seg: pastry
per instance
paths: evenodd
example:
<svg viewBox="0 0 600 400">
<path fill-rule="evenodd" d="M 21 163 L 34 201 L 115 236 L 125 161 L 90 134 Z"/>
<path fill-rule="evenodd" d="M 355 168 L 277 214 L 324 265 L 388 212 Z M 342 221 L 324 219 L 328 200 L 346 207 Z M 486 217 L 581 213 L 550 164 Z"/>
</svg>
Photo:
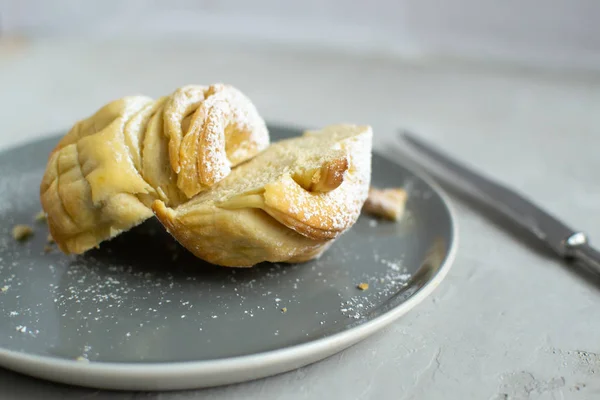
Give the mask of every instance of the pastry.
<svg viewBox="0 0 600 400">
<path fill-rule="evenodd" d="M 34 231 L 31 227 L 27 225 L 20 224 L 14 226 L 12 232 L 13 238 L 18 241 L 24 241 L 33 235 Z"/>
<path fill-rule="evenodd" d="M 249 99 L 236 89 L 228 85 L 217 84 L 210 86 L 184 86 L 168 96 L 155 100 L 142 96 L 125 97 L 107 104 L 92 116 L 77 123 L 58 144 L 50 155 L 40 189 L 40 197 L 52 236 L 64 253 L 81 253 L 153 216 L 151 204 L 158 199 L 168 206 L 177 206 L 195 195 L 208 189 L 228 175 L 232 167 L 251 158 L 268 146 L 269 138 L 266 125 Z"/>
<path fill-rule="evenodd" d="M 155 200 L 152 208 L 159 220 L 180 243 L 197 256 L 214 264 L 235 267 L 248 267 L 264 261 L 277 262 L 303 262 L 317 257 L 329 247 L 331 243 L 354 224 L 367 197 L 370 183 L 372 131 L 370 127 L 350 125 L 334 125 L 319 131 L 309 131 L 300 137 L 277 142 L 251 160 L 235 168 L 231 174 L 211 188 L 177 207 L 171 207 L 162 199 Z"/>
<path fill-rule="evenodd" d="M 403 216 L 407 199 L 407 194 L 405 190 L 401 188 L 387 188 L 385 189 L 371 188 L 367 199 L 363 207 L 363 211 L 374 216 L 394 221 L 398 221 Z"/>
</svg>

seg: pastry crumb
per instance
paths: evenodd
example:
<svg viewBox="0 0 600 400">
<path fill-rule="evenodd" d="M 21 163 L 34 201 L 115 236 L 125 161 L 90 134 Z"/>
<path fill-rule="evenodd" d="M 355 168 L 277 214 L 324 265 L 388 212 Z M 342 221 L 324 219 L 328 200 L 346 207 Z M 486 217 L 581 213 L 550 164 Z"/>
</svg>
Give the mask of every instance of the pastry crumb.
<svg viewBox="0 0 600 400">
<path fill-rule="evenodd" d="M 0 292 L 5 293 L 9 288 L 9 286 L 8 285 L 4 285 L 4 286 L 0 288 Z"/>
<path fill-rule="evenodd" d="M 81 362 L 88 362 L 90 361 L 86 358 L 82 356 L 80 356 L 76 358 L 76 361 Z"/>
<path fill-rule="evenodd" d="M 21 225 L 16 225 L 13 227 L 12 234 L 14 239 L 18 241 L 23 241 L 27 239 L 31 236 L 33 235 L 33 230 L 30 226 L 19 224 Z"/>
<path fill-rule="evenodd" d="M 43 249 L 43 250 L 45 254 L 49 253 L 53 250 L 52 246 L 48 245 L 45 245 Z"/>
<path fill-rule="evenodd" d="M 47 237 L 47 242 L 48 244 L 52 244 L 56 242 L 55 241 L 51 234 L 48 234 Z"/>
<path fill-rule="evenodd" d="M 46 222 L 47 218 L 47 216 L 44 211 L 41 211 L 35 215 L 34 220 L 38 222 Z"/>
<path fill-rule="evenodd" d="M 369 284 L 364 282 L 363 283 L 359 283 L 357 286 L 357 288 L 363 291 L 368 290 L 369 286 Z"/>
<path fill-rule="evenodd" d="M 407 198 L 407 194 L 405 190 L 401 188 L 393 188 L 379 189 L 371 187 L 366 201 L 363 206 L 363 211 L 374 216 L 394 221 L 398 221 L 403 215 Z"/>
<path fill-rule="evenodd" d="M 281 308 L 282 313 L 286 313 L 287 311 L 287 307 L 282 307 L 284 308 Z"/>
</svg>

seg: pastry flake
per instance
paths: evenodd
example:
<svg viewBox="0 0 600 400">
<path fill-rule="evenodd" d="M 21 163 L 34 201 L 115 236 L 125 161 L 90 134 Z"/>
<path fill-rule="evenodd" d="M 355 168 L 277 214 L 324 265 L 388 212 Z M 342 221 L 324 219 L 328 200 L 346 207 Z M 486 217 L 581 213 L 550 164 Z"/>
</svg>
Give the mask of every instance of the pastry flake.
<svg viewBox="0 0 600 400">
<path fill-rule="evenodd" d="M 46 222 L 46 215 L 43 211 L 39 211 L 34 217 L 34 220 L 37 222 Z"/>
<path fill-rule="evenodd" d="M 12 231 L 12 235 L 15 240 L 20 241 L 24 241 L 31 237 L 32 236 L 34 232 L 32 228 L 28 225 L 18 224 L 13 227 Z"/>
<path fill-rule="evenodd" d="M 368 197 L 363 207 L 363 211 L 374 216 L 394 221 L 401 219 L 404 213 L 407 198 L 407 194 L 405 190 L 401 188 L 388 188 L 384 189 L 370 188 Z"/>
</svg>

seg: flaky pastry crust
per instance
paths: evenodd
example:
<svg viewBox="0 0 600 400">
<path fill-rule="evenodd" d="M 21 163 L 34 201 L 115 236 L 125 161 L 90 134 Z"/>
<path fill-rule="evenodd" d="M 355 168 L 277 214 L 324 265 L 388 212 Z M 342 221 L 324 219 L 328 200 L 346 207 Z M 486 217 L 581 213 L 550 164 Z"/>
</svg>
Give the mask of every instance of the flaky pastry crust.
<svg viewBox="0 0 600 400">
<path fill-rule="evenodd" d="M 157 199 L 170 206 L 177 206 L 197 194 L 208 189 L 228 175 L 232 167 L 249 159 L 267 147 L 270 142 L 266 125 L 249 99 L 231 85 L 216 84 L 208 87 L 193 85 L 182 87 L 169 96 L 155 100 L 142 96 L 125 97 L 107 104 L 92 116 L 77 123 L 60 141 L 50 156 L 40 188 L 40 197 L 43 209 L 47 213 L 49 229 L 61 250 L 66 253 L 81 253 L 118 234 L 142 222 L 153 215 L 150 206 Z"/>
<path fill-rule="evenodd" d="M 337 238 L 354 224 L 367 197 L 370 182 L 372 133 L 370 127 L 350 125 L 334 125 L 317 132 L 307 132 L 301 137 L 275 143 L 256 157 L 234 169 L 231 174 L 208 191 L 199 194 L 181 206 L 173 208 L 158 200 L 154 202 L 153 209 L 158 218 L 173 236 L 185 247 L 197 256 L 212 263 L 225 266 L 246 267 L 265 261 L 278 262 L 294 262 L 307 261 L 320 255 Z"/>
</svg>

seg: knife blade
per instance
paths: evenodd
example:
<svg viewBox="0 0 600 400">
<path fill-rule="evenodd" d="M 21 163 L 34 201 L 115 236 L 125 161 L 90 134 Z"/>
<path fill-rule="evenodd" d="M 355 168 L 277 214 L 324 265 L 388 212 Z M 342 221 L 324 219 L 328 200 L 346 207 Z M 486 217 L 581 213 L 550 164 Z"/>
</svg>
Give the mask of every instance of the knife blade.
<svg viewBox="0 0 600 400">
<path fill-rule="evenodd" d="M 400 136 L 406 143 L 418 152 L 430 159 L 444 169 L 445 174 L 451 176 L 456 182 L 468 186 L 478 197 L 482 201 L 505 217 L 509 221 L 530 233 L 542 243 L 551 249 L 560 257 L 570 260 L 575 259 L 594 272 L 600 274 L 600 252 L 590 246 L 586 233 L 573 229 L 517 192 L 504 186 L 481 174 L 477 173 L 409 132 L 403 131 Z"/>
</svg>

